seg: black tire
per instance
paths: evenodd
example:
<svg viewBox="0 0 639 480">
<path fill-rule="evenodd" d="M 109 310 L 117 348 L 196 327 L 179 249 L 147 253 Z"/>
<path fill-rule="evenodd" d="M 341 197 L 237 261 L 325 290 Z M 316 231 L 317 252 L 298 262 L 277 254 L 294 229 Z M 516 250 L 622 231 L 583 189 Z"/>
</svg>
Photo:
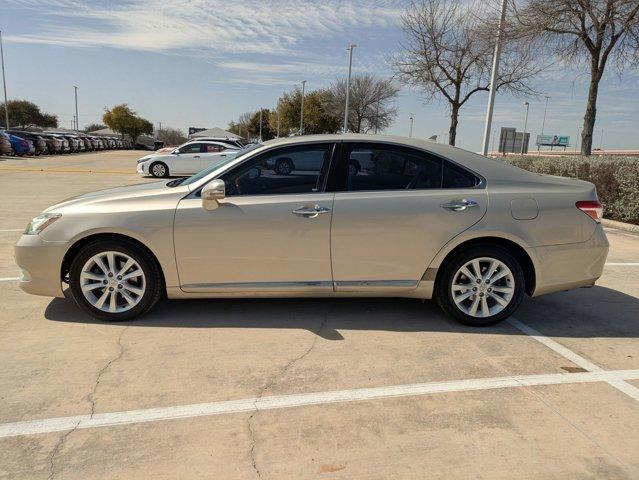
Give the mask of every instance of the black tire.
<svg viewBox="0 0 639 480">
<path fill-rule="evenodd" d="M 161 162 L 155 162 L 150 165 L 149 170 L 149 174 L 157 178 L 164 178 L 169 176 L 169 168 L 165 163 Z"/>
<path fill-rule="evenodd" d="M 461 323 L 466 325 L 480 327 L 493 325 L 505 319 L 514 313 L 522 301 L 525 290 L 525 279 L 522 267 L 514 256 L 506 250 L 495 246 L 487 245 L 472 247 L 460 252 L 446 261 L 438 278 L 435 288 L 435 299 L 444 312 Z M 476 317 L 468 314 L 459 308 L 452 297 L 451 288 L 455 275 L 467 262 L 482 257 L 487 257 L 495 259 L 505 264 L 511 272 L 514 280 L 514 291 L 509 303 L 500 311 L 493 315 L 484 317 Z"/>
<path fill-rule="evenodd" d="M 163 296 L 165 291 L 163 277 L 159 266 L 152 256 L 133 242 L 125 240 L 111 240 L 105 239 L 91 242 L 80 249 L 71 262 L 69 277 L 70 288 L 73 298 L 80 308 L 96 319 L 112 322 L 126 321 L 147 313 Z M 80 276 L 82 269 L 88 260 L 95 255 L 108 251 L 114 251 L 124 253 L 136 261 L 144 273 L 146 288 L 139 302 L 133 307 L 123 312 L 115 313 L 105 312 L 93 306 L 85 297 L 81 289 Z"/>
<path fill-rule="evenodd" d="M 291 159 L 287 158 L 281 158 L 276 161 L 275 170 L 278 173 L 282 175 L 290 175 L 294 169 L 294 165 Z"/>
</svg>

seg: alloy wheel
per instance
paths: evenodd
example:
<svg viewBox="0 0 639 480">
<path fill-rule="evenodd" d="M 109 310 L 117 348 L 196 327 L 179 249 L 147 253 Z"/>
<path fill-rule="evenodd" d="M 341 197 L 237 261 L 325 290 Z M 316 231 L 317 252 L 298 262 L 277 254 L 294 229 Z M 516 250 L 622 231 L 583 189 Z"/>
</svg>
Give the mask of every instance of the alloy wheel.
<svg viewBox="0 0 639 480">
<path fill-rule="evenodd" d="M 504 262 L 490 257 L 480 257 L 469 261 L 459 268 L 453 277 L 451 288 L 451 296 L 456 306 L 464 313 L 470 316 L 478 318 L 490 317 L 497 314 L 506 308 L 512 300 L 515 292 L 515 282 L 514 275 Z"/>
<path fill-rule="evenodd" d="M 166 168 L 161 164 L 155 164 L 152 169 L 152 172 L 154 176 L 161 177 L 165 175 L 166 173 Z"/>
<path fill-rule="evenodd" d="M 97 254 L 90 258 L 84 265 L 80 274 L 80 287 L 85 298 L 93 307 L 107 313 L 118 313 L 127 311 L 139 304 L 146 290 L 146 280 L 144 272 L 137 261 L 128 255 L 120 252 L 112 251 L 106 251 Z"/>
</svg>

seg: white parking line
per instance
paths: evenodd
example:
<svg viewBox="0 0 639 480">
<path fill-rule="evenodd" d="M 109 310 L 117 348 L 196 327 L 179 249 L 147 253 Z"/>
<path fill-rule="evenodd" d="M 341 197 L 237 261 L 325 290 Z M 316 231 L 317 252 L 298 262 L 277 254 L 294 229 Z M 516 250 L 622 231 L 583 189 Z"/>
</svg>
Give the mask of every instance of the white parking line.
<svg viewBox="0 0 639 480">
<path fill-rule="evenodd" d="M 605 266 L 639 266 L 639 263 L 627 262 L 609 262 L 605 263 Z"/>
<path fill-rule="evenodd" d="M 639 379 L 639 370 L 619 370 L 576 373 L 563 373 L 501 377 L 391 386 L 348 390 L 272 396 L 206 403 L 175 406 L 77 416 L 53 418 L 0 424 L 0 438 L 27 435 L 49 433 L 68 430 L 102 427 L 218 415 L 317 405 L 363 401 L 386 398 L 427 395 L 441 393 L 484 390 L 530 386 L 587 383 L 625 379 Z"/>
<path fill-rule="evenodd" d="M 605 372 L 602 368 L 591 362 L 557 342 L 545 336 L 533 328 L 510 316 L 506 321 L 527 335 L 536 340 L 565 358 L 569 360 L 589 372 Z M 608 384 L 621 391 L 635 400 L 639 401 L 639 388 L 628 383 L 620 377 L 614 378 L 614 376 L 605 380 Z"/>
<path fill-rule="evenodd" d="M 9 232 L 24 232 L 25 229 L 23 228 L 21 229 L 0 229 L 0 233 Z"/>
<path fill-rule="evenodd" d="M 3 277 L 5 278 L 0 278 L 0 281 L 16 281 L 20 279 L 20 277 Z"/>
</svg>

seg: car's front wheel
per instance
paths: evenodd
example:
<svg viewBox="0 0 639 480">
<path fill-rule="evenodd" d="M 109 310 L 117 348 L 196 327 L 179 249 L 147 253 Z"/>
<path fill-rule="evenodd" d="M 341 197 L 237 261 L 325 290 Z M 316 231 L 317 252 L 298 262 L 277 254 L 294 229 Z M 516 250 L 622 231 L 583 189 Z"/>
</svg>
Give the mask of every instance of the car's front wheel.
<svg viewBox="0 0 639 480">
<path fill-rule="evenodd" d="M 168 169 L 167 165 L 161 162 L 155 162 L 150 166 L 149 171 L 150 172 L 152 176 L 160 178 L 164 177 L 168 177 L 169 173 L 169 169 Z"/>
<path fill-rule="evenodd" d="M 70 289 L 77 304 L 95 318 L 108 321 L 123 321 L 131 319 L 146 312 L 153 307 L 162 296 L 163 288 L 162 276 L 158 265 L 147 252 L 132 242 L 121 240 L 98 240 L 88 244 L 82 248 L 71 262 L 69 274 Z"/>
<path fill-rule="evenodd" d="M 524 292 L 524 276 L 522 268 L 516 258 L 504 249 L 491 246 L 477 246 L 461 252 L 444 265 L 436 287 L 436 300 L 445 313 L 465 324 L 473 326 L 488 326 L 499 322 L 513 314 L 522 300 Z"/>
</svg>

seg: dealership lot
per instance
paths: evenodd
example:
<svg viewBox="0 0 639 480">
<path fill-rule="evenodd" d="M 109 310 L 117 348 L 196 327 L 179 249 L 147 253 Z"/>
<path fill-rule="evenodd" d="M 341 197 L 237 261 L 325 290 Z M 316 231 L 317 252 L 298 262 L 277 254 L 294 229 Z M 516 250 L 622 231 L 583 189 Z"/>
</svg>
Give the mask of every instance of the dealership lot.
<svg viewBox="0 0 639 480">
<path fill-rule="evenodd" d="M 28 221 L 45 207 L 67 197 L 100 188 L 149 181 L 135 174 L 135 161 L 143 152 L 108 152 L 0 161 L 0 194 L 3 210 L 0 226 L 0 478 L 190 478 L 493 478 L 639 478 L 639 235 L 608 229 L 611 250 L 605 272 L 596 287 L 525 300 L 516 318 L 491 328 L 475 329 L 448 321 L 433 303 L 399 299 L 200 300 L 166 302 L 136 323 L 110 324 L 94 321 L 65 300 L 28 296 L 18 289 L 11 247 Z"/>
</svg>

